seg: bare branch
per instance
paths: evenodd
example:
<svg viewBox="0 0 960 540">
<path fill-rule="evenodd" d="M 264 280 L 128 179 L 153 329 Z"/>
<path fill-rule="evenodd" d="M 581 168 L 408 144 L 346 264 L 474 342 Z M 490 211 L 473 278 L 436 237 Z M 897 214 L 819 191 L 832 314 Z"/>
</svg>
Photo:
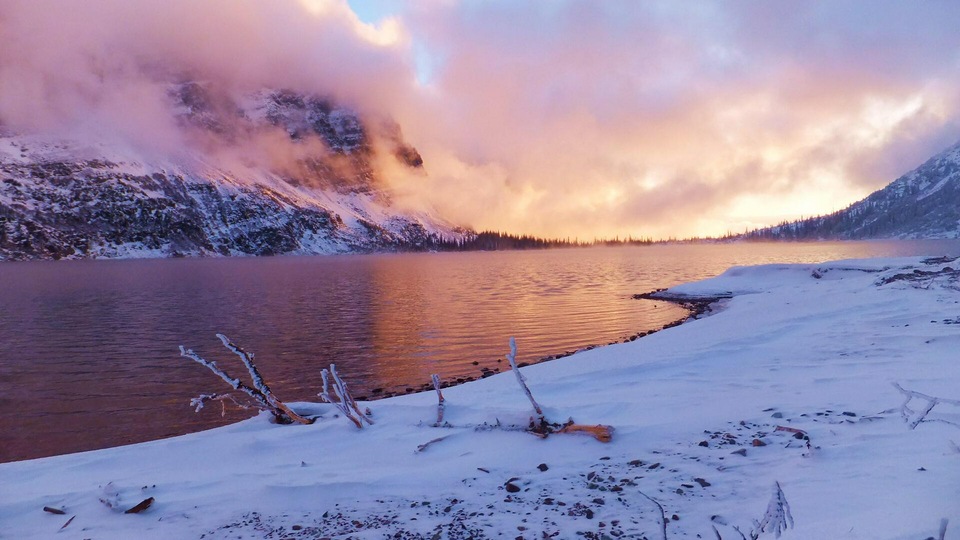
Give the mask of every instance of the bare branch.
<svg viewBox="0 0 960 540">
<path fill-rule="evenodd" d="M 335 364 L 331 364 L 329 371 L 324 368 L 321 372 L 323 383 L 323 391 L 317 395 L 326 402 L 334 405 L 347 418 L 352 421 L 357 428 L 362 429 L 364 421 L 372 426 L 373 422 L 366 413 L 360 411 L 359 407 L 348 391 L 346 383 L 338 376 Z M 329 393 L 331 376 L 333 379 L 333 390 L 337 397 L 336 401 Z"/>
<path fill-rule="evenodd" d="M 231 342 L 227 337 L 221 334 L 216 334 L 224 346 L 239 356 L 250 374 L 253 384 L 253 388 L 247 385 L 238 378 L 230 376 L 213 361 L 208 361 L 200 356 L 191 349 L 185 349 L 181 344 L 179 348 L 182 357 L 189 358 L 206 367 L 226 382 L 233 388 L 247 394 L 257 405 L 261 410 L 268 411 L 272 414 L 278 423 L 290 423 L 294 421 L 305 424 L 309 424 L 313 421 L 296 413 L 280 400 L 276 398 L 263 379 L 253 361 L 253 354 L 245 351 Z M 190 404 L 200 410 L 205 402 L 216 399 L 214 394 L 209 396 L 201 396 L 192 400 Z"/>
<path fill-rule="evenodd" d="M 249 353 L 233 343 L 224 334 L 216 334 L 224 346 L 239 357 L 249 372 L 254 387 L 261 393 L 272 408 L 281 410 L 290 419 L 297 422 L 305 424 L 311 423 L 311 421 L 301 416 L 292 410 L 281 401 L 277 399 L 263 378 L 253 361 L 254 353 Z"/>
<path fill-rule="evenodd" d="M 218 366 L 215 361 L 208 361 L 200 356 L 191 349 L 185 349 L 181 344 L 180 349 L 181 356 L 189 358 L 206 367 L 226 382 L 233 388 L 245 393 L 258 403 L 261 410 L 273 410 L 273 408 L 262 394 L 243 383 L 240 379 L 234 378 L 229 375 Z"/>
<path fill-rule="evenodd" d="M 911 430 L 916 428 L 919 424 L 925 422 L 938 421 L 960 427 L 960 424 L 946 420 L 941 419 L 929 420 L 925 417 L 940 403 L 960 407 L 960 400 L 956 400 L 937 397 L 906 389 L 894 381 L 893 385 L 905 398 L 900 408 L 900 412 L 903 419 L 909 426 Z M 910 408 L 909 404 L 914 398 L 926 402 L 922 409 L 918 411 Z"/>
<path fill-rule="evenodd" d="M 773 532 L 776 538 L 780 537 L 783 531 L 794 526 L 794 524 L 790 509 L 780 485 L 779 482 L 775 482 L 772 496 L 765 514 L 757 527 L 757 532 Z"/>
<path fill-rule="evenodd" d="M 438 405 L 437 420 L 433 427 L 438 427 L 443 424 L 444 413 L 445 409 L 445 400 L 441 390 L 439 374 L 432 374 L 431 379 L 438 396 Z"/>
<path fill-rule="evenodd" d="M 355 418 L 349 409 L 342 401 L 342 399 L 336 400 L 331 397 L 329 391 L 329 373 L 327 369 L 323 369 L 321 372 L 323 383 L 322 391 L 318 395 L 322 400 L 333 405 L 347 418 L 354 423 L 354 424 L 358 429 L 362 429 L 363 425 L 357 418 Z"/>
<path fill-rule="evenodd" d="M 212 394 L 202 394 L 190 400 L 191 406 L 195 408 L 195 412 L 199 412 L 201 410 L 210 402 L 219 402 L 221 406 L 221 417 L 225 416 L 226 410 L 226 402 L 229 401 L 238 407 L 244 409 L 248 409 L 252 407 L 245 403 L 240 402 L 234 395 L 229 393 L 221 394 L 214 393 Z"/>
<path fill-rule="evenodd" d="M 517 365 L 516 360 L 517 349 L 516 345 L 515 338 L 511 336 L 510 341 L 510 353 L 506 355 L 512 369 L 515 374 L 519 384 L 530 401 L 541 422 L 544 421 L 544 415 L 541 408 L 535 400 L 526 384 L 526 379 L 520 371 Z"/>
<path fill-rule="evenodd" d="M 425 443 L 418 445 L 417 449 L 414 453 L 419 453 L 424 451 L 431 445 L 442 441 L 446 439 L 452 435 L 448 435 L 433 439 Z"/>
</svg>

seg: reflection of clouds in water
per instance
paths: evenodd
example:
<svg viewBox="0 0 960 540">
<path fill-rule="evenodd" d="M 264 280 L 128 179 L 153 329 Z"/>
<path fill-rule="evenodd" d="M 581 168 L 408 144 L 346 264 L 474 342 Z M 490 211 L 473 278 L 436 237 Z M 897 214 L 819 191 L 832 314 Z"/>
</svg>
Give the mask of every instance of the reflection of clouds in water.
<svg viewBox="0 0 960 540">
<path fill-rule="evenodd" d="M 445 381 L 478 376 L 481 368 L 506 370 L 498 361 L 508 350 L 508 338 L 516 335 L 521 363 L 661 327 L 685 313 L 672 304 L 633 300 L 631 295 L 717 274 L 732 265 L 823 260 L 955 251 L 956 242 L 768 244 L 563 249 L 533 252 L 461 253 L 408 255 L 204 260 L 86 261 L 68 264 L 13 264 L 0 266 L 0 287 L 5 309 L 0 311 L 0 338 L 5 354 L 0 357 L 0 399 L 12 398 L 16 406 L 0 407 L 0 431 L 10 435 L 0 449 L 0 460 L 67 452 L 172 435 L 223 424 L 215 406 L 195 416 L 188 401 L 200 393 L 225 391 L 222 383 L 201 367 L 179 356 L 177 346 L 182 344 L 225 368 L 233 376 L 246 376 L 241 365 L 213 335 L 219 331 L 256 356 L 258 366 L 276 394 L 287 402 L 313 401 L 322 384 L 320 371 L 334 362 L 355 396 L 370 396 L 376 387 L 392 392 L 428 383 L 430 374 L 439 373 Z"/>
</svg>

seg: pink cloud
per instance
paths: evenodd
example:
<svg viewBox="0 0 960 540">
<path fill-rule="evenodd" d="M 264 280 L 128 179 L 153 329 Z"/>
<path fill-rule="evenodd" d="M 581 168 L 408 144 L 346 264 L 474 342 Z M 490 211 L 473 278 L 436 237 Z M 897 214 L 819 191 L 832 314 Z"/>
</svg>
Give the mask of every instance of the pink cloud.
<svg viewBox="0 0 960 540">
<path fill-rule="evenodd" d="M 453 220 L 477 227 L 547 235 L 591 237 L 595 235 L 676 236 L 722 233 L 765 218 L 762 200 L 781 202 L 811 189 L 830 191 L 833 202 L 785 209 L 775 220 L 830 211 L 886 183 L 960 137 L 956 91 L 960 76 L 960 38 L 954 27 L 960 7 L 944 1 L 917 6 L 891 2 L 789 4 L 745 1 L 720 4 L 676 2 L 495 2 L 419 1 L 399 4 L 399 16 L 378 28 L 361 23 L 343 1 L 187 0 L 54 2 L 50 0 L 9 0 L 0 5 L 0 122 L 17 129 L 114 136 L 139 147 L 170 154 L 186 143 L 168 116 L 162 82 L 171 72 L 213 81 L 228 93 L 240 94 L 264 87 L 289 88 L 332 96 L 367 113 L 395 117 L 425 158 L 426 177 L 391 168 L 383 170 L 405 204 L 435 208 Z M 428 55 L 433 65 L 427 84 L 417 83 L 416 54 Z M 734 213 L 746 197 L 761 201 L 755 216 Z"/>
</svg>

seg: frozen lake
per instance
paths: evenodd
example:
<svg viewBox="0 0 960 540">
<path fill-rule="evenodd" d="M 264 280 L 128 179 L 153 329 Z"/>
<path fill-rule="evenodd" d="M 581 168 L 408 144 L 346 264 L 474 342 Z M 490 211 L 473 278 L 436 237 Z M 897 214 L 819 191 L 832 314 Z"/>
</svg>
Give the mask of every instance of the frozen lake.
<svg viewBox="0 0 960 540">
<path fill-rule="evenodd" d="M 188 402 L 199 393 L 226 391 L 224 383 L 200 366 L 178 355 L 181 344 L 218 363 L 234 376 L 246 375 L 236 358 L 223 349 L 214 334 L 220 331 L 257 356 L 258 366 L 278 396 L 287 401 L 316 401 L 321 369 L 334 362 L 356 396 L 375 397 L 422 386 L 433 372 L 448 380 L 480 376 L 480 369 L 504 369 L 508 337 L 517 336 L 520 361 L 529 362 L 595 344 L 604 344 L 658 328 L 685 315 L 684 311 L 670 304 L 632 299 L 632 295 L 718 274 L 730 266 L 888 256 L 958 254 L 958 241 L 687 245 L 502 252 L 259 258 L 4 263 L 0 265 L 0 358 L 0 462 L 101 448 L 198 431 L 245 417 L 250 412 L 230 411 L 222 418 L 216 404 L 195 415 Z"/>
</svg>

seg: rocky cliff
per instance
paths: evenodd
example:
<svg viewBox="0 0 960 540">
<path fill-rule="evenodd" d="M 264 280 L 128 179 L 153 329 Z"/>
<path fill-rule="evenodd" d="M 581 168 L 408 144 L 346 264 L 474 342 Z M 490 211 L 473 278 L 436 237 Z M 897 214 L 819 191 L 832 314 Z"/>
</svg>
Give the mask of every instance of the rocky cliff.
<svg viewBox="0 0 960 540">
<path fill-rule="evenodd" d="M 237 99 L 218 94 L 200 82 L 183 82 L 170 85 L 170 112 L 183 133 L 185 148 L 174 157 L 153 158 L 102 142 L 0 132 L 0 258 L 10 260 L 71 258 L 305 254 L 420 249 L 432 234 L 452 234 L 450 226 L 430 216 L 399 210 L 392 205 L 389 190 L 378 172 L 378 163 L 387 160 L 415 175 L 423 166 L 419 153 L 403 140 L 399 126 L 385 119 L 369 120 L 325 98 L 269 89 Z M 282 142 L 279 158 L 270 148 Z"/>
</svg>

